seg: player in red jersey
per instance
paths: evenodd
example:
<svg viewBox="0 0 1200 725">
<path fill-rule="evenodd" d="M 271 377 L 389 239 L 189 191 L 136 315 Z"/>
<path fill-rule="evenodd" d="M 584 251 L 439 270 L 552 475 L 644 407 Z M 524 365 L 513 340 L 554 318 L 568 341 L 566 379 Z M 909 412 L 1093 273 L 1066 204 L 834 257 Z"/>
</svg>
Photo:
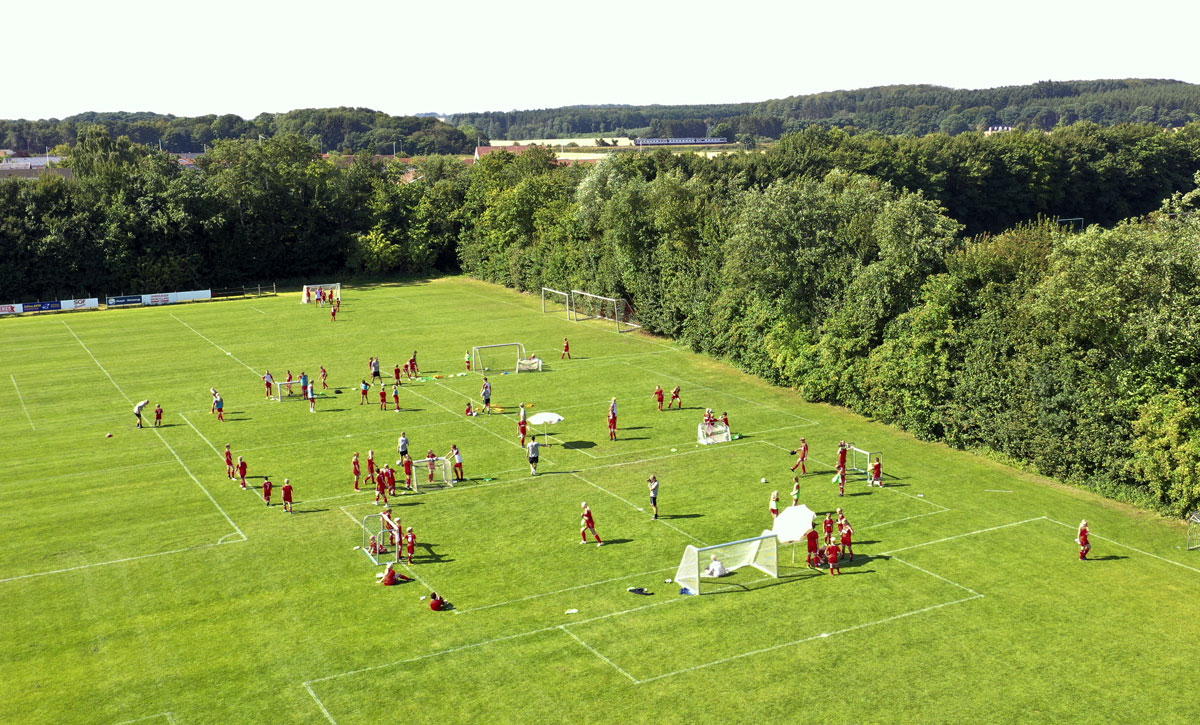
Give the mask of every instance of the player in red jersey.
<svg viewBox="0 0 1200 725">
<path fill-rule="evenodd" d="M 731 432 L 731 429 L 729 421 L 727 412 L 723 412 L 720 420 L 725 427 L 727 432 Z"/>
<path fill-rule="evenodd" d="M 285 479 L 282 489 L 282 497 L 284 510 L 289 513 L 294 513 L 293 508 L 293 500 L 292 496 L 293 492 L 293 488 L 290 483 L 290 479 L 285 478 Z"/>
<path fill-rule="evenodd" d="M 832 539 L 833 523 L 832 514 L 827 514 L 823 522 L 824 542 L 827 544 L 831 543 Z"/>
<path fill-rule="evenodd" d="M 853 533 L 853 529 L 847 524 L 841 534 L 841 545 L 849 560 L 853 561 L 852 541 Z"/>
<path fill-rule="evenodd" d="M 311 304 L 312 300 L 312 292 L 310 288 L 306 286 L 304 290 L 305 298 L 305 304 Z"/>
<path fill-rule="evenodd" d="M 770 498 L 769 507 L 773 519 L 777 518 L 779 514 L 779 493 L 777 489 L 772 494 Z"/>
<path fill-rule="evenodd" d="M 412 579 L 395 571 L 394 566 L 394 562 L 388 562 L 387 567 L 379 582 L 385 586 L 393 586 L 403 582 L 412 581 Z"/>
<path fill-rule="evenodd" d="M 266 399 L 270 399 L 273 394 L 273 388 L 274 384 L 273 377 L 269 370 L 267 370 L 262 378 L 264 382 L 266 393 Z"/>
<path fill-rule="evenodd" d="M 406 478 L 406 488 L 409 490 L 413 490 L 413 462 L 410 456 L 405 453 L 402 458 L 402 463 Z"/>
<path fill-rule="evenodd" d="M 433 450 L 431 449 L 427 451 L 426 461 L 428 468 L 428 483 L 433 484 L 434 480 L 434 476 L 437 457 Z"/>
<path fill-rule="evenodd" d="M 618 414 L 617 405 L 617 400 L 614 396 L 611 400 L 608 416 L 608 424 L 610 440 L 617 441 L 617 418 Z"/>
<path fill-rule="evenodd" d="M 669 411 L 674 403 L 678 402 L 679 406 L 679 409 L 682 409 L 682 404 L 680 396 L 680 386 L 676 385 L 672 390 L 670 399 L 667 408 Z"/>
<path fill-rule="evenodd" d="M 815 528 L 810 528 L 806 535 L 808 557 L 807 555 L 807 563 L 810 568 L 818 566 L 819 534 Z"/>
<path fill-rule="evenodd" d="M 226 444 L 224 453 L 227 470 L 227 477 L 232 480 L 235 474 L 234 467 L 230 444 Z"/>
<path fill-rule="evenodd" d="M 268 507 L 271 505 L 270 500 L 273 487 L 274 484 L 265 476 L 262 487 L 263 497 Z"/>
<path fill-rule="evenodd" d="M 660 386 L 656 384 L 656 388 L 653 394 L 657 404 L 657 408 L 660 413 L 663 409 L 664 396 L 664 392 Z"/>
<path fill-rule="evenodd" d="M 237 473 L 240 480 L 241 486 L 243 489 L 247 489 L 246 480 L 246 475 L 248 467 L 242 456 L 239 456 L 236 468 Z"/>
<path fill-rule="evenodd" d="M 831 575 L 840 574 L 839 558 L 840 554 L 840 549 L 837 543 L 830 543 L 825 550 L 825 554 L 829 564 L 829 570 Z"/>
<path fill-rule="evenodd" d="M 836 511 L 837 515 L 836 524 L 839 535 L 846 529 L 850 527 L 850 525 L 844 513 L 843 509 L 840 506 Z"/>
<path fill-rule="evenodd" d="M 381 469 L 375 479 L 376 497 L 375 495 L 374 505 L 378 505 L 381 498 L 382 498 L 384 506 L 388 506 L 388 501 L 386 489 L 386 477 Z"/>
<path fill-rule="evenodd" d="M 839 465 L 834 479 L 839 485 L 839 497 L 844 497 L 844 493 L 846 480 L 846 469 L 844 465 Z"/>
<path fill-rule="evenodd" d="M 452 461 L 453 469 L 452 483 L 458 483 L 466 480 L 463 471 L 463 458 L 461 452 L 454 443 L 452 449 L 446 456 L 447 460 Z"/>
<path fill-rule="evenodd" d="M 419 371 L 417 361 L 417 352 L 418 351 L 414 350 L 410 358 L 408 363 L 410 371 L 414 376 L 419 375 Z"/>
<path fill-rule="evenodd" d="M 602 546 L 603 542 L 596 531 L 595 526 L 594 518 L 592 513 L 585 501 L 581 505 L 582 509 L 581 520 L 581 535 L 582 539 L 581 543 L 587 543 L 587 532 L 591 531 L 597 542 L 597 546 Z"/>
<path fill-rule="evenodd" d="M 288 392 L 288 396 L 293 396 L 293 382 L 294 380 L 293 375 L 290 370 L 288 370 L 286 380 L 284 384 Z"/>
<path fill-rule="evenodd" d="M 328 389 L 329 387 L 327 384 L 327 371 L 322 365 L 320 368 L 320 379 L 322 383 L 323 389 Z"/>
<path fill-rule="evenodd" d="M 161 422 L 162 416 L 164 411 L 160 404 L 156 403 L 155 412 L 154 410 L 155 416 L 154 427 L 161 427 Z"/>
<path fill-rule="evenodd" d="M 385 552 L 382 546 L 378 542 L 376 536 L 371 536 L 369 540 L 368 551 L 373 555 L 377 555 Z"/>
<path fill-rule="evenodd" d="M 340 303 L 331 307 L 330 310 L 331 322 L 335 322 L 338 311 L 340 308 Z"/>
<path fill-rule="evenodd" d="M 564 358 L 571 359 L 570 347 L 568 339 L 565 336 L 563 339 L 563 351 L 560 356 L 560 360 Z"/>
<path fill-rule="evenodd" d="M 354 491 L 360 491 L 360 476 L 361 472 L 359 458 L 359 452 L 354 452 L 352 459 L 352 466 L 354 478 Z"/>
<path fill-rule="evenodd" d="M 876 456 L 872 466 L 872 472 L 871 481 L 869 482 L 869 486 L 876 485 L 883 488 L 882 477 L 882 465 L 879 456 Z"/>
<path fill-rule="evenodd" d="M 404 540 L 406 551 L 408 564 L 412 565 L 413 561 L 412 561 L 417 539 L 411 526 L 406 529 Z"/>
<path fill-rule="evenodd" d="M 805 438 L 801 438 L 801 445 L 795 450 L 791 451 L 791 454 L 798 456 L 796 463 L 790 468 L 793 472 L 798 468 L 800 468 L 802 474 L 807 474 L 806 463 L 809 448 Z"/>
<path fill-rule="evenodd" d="M 1088 520 L 1083 520 L 1079 527 L 1076 541 L 1081 547 L 1079 555 L 1079 560 L 1088 560 L 1087 555 L 1090 551 L 1090 534 Z"/>
<path fill-rule="evenodd" d="M 395 366 L 393 371 L 395 383 L 400 385 L 402 371 L 399 362 Z"/>
<path fill-rule="evenodd" d="M 367 464 L 367 481 L 374 484 L 376 477 L 375 475 L 376 471 L 376 466 L 373 455 L 373 450 L 369 450 Z"/>
<path fill-rule="evenodd" d="M 396 384 L 394 384 L 392 390 L 392 396 L 396 412 L 399 412 L 401 410 L 399 400 L 399 386 Z"/>
<path fill-rule="evenodd" d="M 837 467 L 841 469 L 845 469 L 847 456 L 849 447 L 844 440 L 839 442 L 838 451 L 838 460 Z"/>
<path fill-rule="evenodd" d="M 381 383 L 381 387 L 379 392 L 380 402 L 380 410 L 387 410 L 387 392 L 385 387 Z"/>
<path fill-rule="evenodd" d="M 397 537 L 399 533 L 398 528 L 398 524 L 392 517 L 392 511 L 386 505 L 382 512 L 381 519 L 383 527 L 383 532 L 387 533 L 387 543 L 393 545 L 397 544 Z"/>
</svg>

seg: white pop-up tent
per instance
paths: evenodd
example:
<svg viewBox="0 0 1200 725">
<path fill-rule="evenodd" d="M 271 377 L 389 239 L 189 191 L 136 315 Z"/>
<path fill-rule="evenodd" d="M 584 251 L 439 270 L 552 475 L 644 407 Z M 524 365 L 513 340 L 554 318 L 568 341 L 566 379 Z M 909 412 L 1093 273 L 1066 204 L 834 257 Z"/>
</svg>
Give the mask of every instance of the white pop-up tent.
<svg viewBox="0 0 1200 725">
<path fill-rule="evenodd" d="M 804 504 L 799 504 L 787 508 L 776 517 L 773 527 L 773 532 L 780 543 L 795 543 L 804 540 L 807 533 L 812 529 L 816 514 Z M 793 546 L 793 564 L 795 561 L 795 550 Z"/>
<path fill-rule="evenodd" d="M 540 412 L 530 416 L 527 420 L 528 424 L 538 429 L 533 431 L 535 435 L 543 436 L 547 435 L 546 430 L 548 426 L 560 424 L 565 418 L 559 414 L 551 412 Z"/>
</svg>

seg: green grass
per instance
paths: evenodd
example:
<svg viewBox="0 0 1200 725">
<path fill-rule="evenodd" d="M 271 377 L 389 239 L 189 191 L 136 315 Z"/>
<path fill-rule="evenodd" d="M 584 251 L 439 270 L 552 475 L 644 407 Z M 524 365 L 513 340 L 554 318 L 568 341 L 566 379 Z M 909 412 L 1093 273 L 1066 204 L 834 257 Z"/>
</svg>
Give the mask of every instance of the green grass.
<svg viewBox="0 0 1200 725">
<path fill-rule="evenodd" d="M 1194 656 L 1200 643 L 1200 552 L 1185 552 L 1182 526 L 967 454 L 924 442 L 837 409 L 812 404 L 665 341 L 541 314 L 538 299 L 459 278 L 349 289 L 339 322 L 288 297 L 5 320 L 0 425 L 0 722 L 322 722 L 365 723 L 395 718 L 425 722 L 898 721 L 1200 721 Z M 801 499 L 818 512 L 843 505 L 857 529 L 856 559 L 837 578 L 793 566 L 790 547 L 781 549 L 780 579 L 741 569 L 710 595 L 684 598 L 668 583 L 686 545 L 744 539 L 770 526 L 769 492 L 790 490 L 789 454 L 805 435 L 815 460 Z M 375 585 L 375 568 L 355 547 L 373 496 L 352 491 L 349 461 L 354 450 L 392 461 L 399 431 L 407 430 L 414 451 L 462 449 L 470 482 L 400 499 L 394 509 L 420 536 L 415 581 L 392 589 Z M 457 376 L 470 345 L 519 341 L 549 363 L 541 374 L 491 375 L 503 414 L 467 419 L 460 414 L 467 397 L 478 401 L 479 375 Z M 373 354 L 388 368 L 416 348 L 424 371 L 447 376 L 403 388 L 400 414 L 359 405 L 354 389 Z M 888 488 L 871 490 L 855 481 L 841 500 L 829 480 L 834 447 L 841 438 L 884 451 Z M 266 402 L 258 375 L 315 372 L 322 363 L 345 393 L 321 398 L 315 416 L 300 401 Z M 533 479 L 516 442 L 514 409 L 521 400 L 566 416 Z M 291 517 L 227 480 L 218 450 L 226 443 L 248 460 L 252 477 L 292 478 L 298 502 Z M 698 448 L 694 431 L 704 407 L 729 412 L 739 441 Z M 608 547 L 579 546 L 577 520 L 580 500 L 590 502 Z M 166 425 L 157 431 L 133 429 L 132 401 L 162 402 Z M 657 412 L 651 398 L 655 384 L 682 386 L 685 411 Z M 1084 517 L 1093 522 L 1095 562 L 1077 561 L 1073 527 Z M 621 401 L 621 441 L 607 441 L 604 412 L 612 395 Z M 431 613 L 421 598 L 429 586 L 456 603 L 457 613 Z M 660 478 L 662 521 L 650 520 L 645 478 Z M 220 388 L 227 401 L 225 424 L 209 413 L 208 387 Z M 570 337 L 575 360 L 558 361 L 563 336 Z M 629 586 L 645 586 L 654 596 L 630 595 Z"/>
</svg>

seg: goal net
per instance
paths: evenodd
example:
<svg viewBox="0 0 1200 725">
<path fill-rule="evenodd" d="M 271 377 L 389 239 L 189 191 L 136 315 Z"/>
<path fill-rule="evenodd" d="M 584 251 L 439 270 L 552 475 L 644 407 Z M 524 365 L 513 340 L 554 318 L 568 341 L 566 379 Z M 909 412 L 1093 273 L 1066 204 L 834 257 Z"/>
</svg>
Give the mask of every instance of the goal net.
<svg viewBox="0 0 1200 725">
<path fill-rule="evenodd" d="M 400 544 L 402 529 L 399 517 L 380 513 L 364 516 L 361 522 L 362 534 L 361 551 L 376 565 L 381 565 L 390 560 L 400 560 Z M 374 538 L 374 547 L 371 545 Z"/>
<path fill-rule="evenodd" d="M 1200 548 L 1200 530 L 1194 533 L 1193 528 L 1200 529 L 1200 509 L 1189 516 L 1188 523 L 1187 545 L 1186 550 L 1190 551 L 1196 548 Z M 1191 542 L 1196 539 L 1198 543 L 1194 546 Z"/>
<path fill-rule="evenodd" d="M 625 332 L 642 327 L 636 321 L 636 316 L 631 305 L 622 299 L 600 296 L 577 290 L 572 290 L 569 302 L 569 306 L 575 321 L 580 321 L 590 319 L 601 319 L 614 322 L 618 332 Z"/>
<path fill-rule="evenodd" d="M 877 456 L 882 464 L 882 451 L 870 451 L 850 445 L 849 454 L 847 458 L 847 473 L 852 471 L 864 474 L 864 477 L 869 478 L 873 461 Z"/>
<path fill-rule="evenodd" d="M 569 320 L 573 317 L 570 305 L 571 298 L 569 293 L 546 287 L 541 287 L 542 299 L 542 309 L 543 313 L 550 313 L 564 317 Z"/>
<path fill-rule="evenodd" d="M 702 580 L 705 572 L 712 562 L 712 556 L 716 555 L 727 571 L 731 572 L 747 566 L 753 567 L 773 577 L 778 577 L 778 539 L 774 533 L 766 532 L 762 536 L 706 547 L 687 546 L 675 576 L 675 582 L 681 586 L 681 594 L 700 595 L 702 590 Z"/>
<path fill-rule="evenodd" d="M 322 292 L 326 300 L 334 299 L 341 300 L 341 288 L 340 283 L 327 283 L 323 284 L 318 284 L 304 285 L 301 295 L 301 304 L 316 304 L 318 300 L 318 291 Z"/>
<path fill-rule="evenodd" d="M 453 487 L 452 470 L 450 461 L 442 456 L 434 459 L 422 458 L 413 458 L 413 491 L 418 493 Z M 399 470 L 403 470 L 403 461 L 398 461 Z M 432 482 L 430 481 L 431 467 L 432 469 Z"/>
<path fill-rule="evenodd" d="M 519 371 L 519 361 L 526 356 L 523 344 L 519 343 L 505 343 L 473 347 L 471 352 L 472 360 L 472 370 L 479 373 L 494 369 L 498 371 Z"/>
<path fill-rule="evenodd" d="M 306 393 L 299 377 L 290 382 L 276 380 L 273 387 L 272 400 L 281 402 L 286 400 L 307 401 Z M 315 389 L 315 384 L 320 381 L 311 377 L 308 380 L 309 385 L 314 387 L 314 394 L 316 398 L 320 398 L 325 397 L 325 393 L 320 390 Z"/>
<path fill-rule="evenodd" d="M 702 445 L 706 445 L 724 442 L 730 442 L 732 439 L 729 429 L 722 423 L 709 424 L 699 423 L 697 430 L 697 442 Z"/>
</svg>

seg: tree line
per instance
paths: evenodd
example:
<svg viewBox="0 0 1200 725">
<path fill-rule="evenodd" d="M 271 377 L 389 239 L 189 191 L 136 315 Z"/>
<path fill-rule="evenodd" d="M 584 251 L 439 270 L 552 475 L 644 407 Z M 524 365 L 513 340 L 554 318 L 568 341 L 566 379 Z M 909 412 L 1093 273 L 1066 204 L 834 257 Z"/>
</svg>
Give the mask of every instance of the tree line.
<svg viewBox="0 0 1200 725">
<path fill-rule="evenodd" d="M 614 154 L 596 166 L 563 166 L 544 148 L 490 154 L 471 167 L 445 155 L 419 160 L 414 167 L 379 163 L 365 152 L 343 166 L 321 158 L 315 145 L 296 133 L 258 141 L 222 141 L 191 170 L 169 156 L 94 127 L 85 130 L 69 161 L 77 177 L 0 182 L 0 297 L 19 300 L 216 286 L 285 277 L 461 271 L 514 289 L 581 288 L 631 301 L 646 329 L 725 360 L 813 400 L 839 404 L 927 439 L 992 454 L 1062 480 L 1174 515 L 1200 503 L 1200 157 L 1195 125 L 1176 132 L 1137 127 L 1092 127 L 964 139 L 903 140 L 813 128 L 763 153 L 710 158 L 666 152 Z M 1126 216 L 1078 228 L 1039 216 L 1057 193 L 1094 195 Z"/>
</svg>

